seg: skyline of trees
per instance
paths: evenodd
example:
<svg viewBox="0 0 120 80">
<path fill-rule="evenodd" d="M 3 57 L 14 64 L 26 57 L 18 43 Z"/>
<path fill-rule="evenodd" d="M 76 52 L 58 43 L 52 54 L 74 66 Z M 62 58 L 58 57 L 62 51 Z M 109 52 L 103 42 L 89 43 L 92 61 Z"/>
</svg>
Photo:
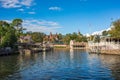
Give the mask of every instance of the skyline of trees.
<svg viewBox="0 0 120 80">
<path fill-rule="evenodd" d="M 29 34 L 32 38 L 34 42 L 43 42 L 43 40 L 46 34 L 41 32 L 30 32 L 22 33 L 27 29 L 23 28 L 22 24 L 23 22 L 23 20 L 21 19 L 12 19 L 14 20 L 10 23 L 9 23 L 5 21 L 0 21 L 0 47 L 6 47 L 8 46 L 13 47 L 15 43 L 17 43 L 18 40 L 21 35 L 25 35 Z M 78 33 L 74 32 L 73 33 L 69 33 L 64 35 L 60 33 L 58 34 L 59 40 L 63 42 L 65 44 L 69 44 L 70 40 L 74 40 L 78 42 L 87 42 L 87 40 L 88 38 L 79 32 Z M 112 23 L 113 27 L 112 26 L 111 30 L 107 31 L 103 31 L 102 34 L 102 36 L 106 36 L 110 35 L 110 37 L 119 38 L 120 38 L 120 19 L 117 20 Z M 91 36 L 91 38 L 92 40 L 94 36 Z"/>
</svg>

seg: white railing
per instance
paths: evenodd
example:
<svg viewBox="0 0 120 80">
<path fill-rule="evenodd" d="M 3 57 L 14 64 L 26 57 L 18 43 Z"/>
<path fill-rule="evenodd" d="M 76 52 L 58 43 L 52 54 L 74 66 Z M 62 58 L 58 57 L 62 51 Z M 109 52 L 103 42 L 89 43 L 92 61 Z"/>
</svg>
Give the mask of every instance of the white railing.
<svg viewBox="0 0 120 80">
<path fill-rule="evenodd" d="M 97 46 L 105 49 L 112 49 L 110 50 L 120 49 L 120 43 L 108 42 L 99 42 L 101 43 L 88 42 L 88 44 L 89 48 Z"/>
</svg>

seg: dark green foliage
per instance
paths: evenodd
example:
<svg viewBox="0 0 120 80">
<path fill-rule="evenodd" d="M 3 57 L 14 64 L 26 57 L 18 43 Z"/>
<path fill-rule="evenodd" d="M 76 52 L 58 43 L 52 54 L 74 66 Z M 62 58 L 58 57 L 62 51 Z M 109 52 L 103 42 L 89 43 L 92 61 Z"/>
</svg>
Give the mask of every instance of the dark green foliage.
<svg viewBox="0 0 120 80">
<path fill-rule="evenodd" d="M 22 19 L 14 19 L 12 22 L 13 26 L 19 27 L 18 26 L 22 25 L 22 21 L 23 23 Z"/>
<path fill-rule="evenodd" d="M 108 31 L 103 31 L 102 34 L 102 36 L 107 36 L 108 35 Z"/>
<path fill-rule="evenodd" d="M 63 38 L 63 36 L 60 32 L 58 35 L 58 39 L 61 41 Z"/>
<path fill-rule="evenodd" d="M 3 38 L 2 47 L 14 47 L 14 45 L 17 41 L 17 39 L 14 33 L 12 32 L 7 32 Z"/>
<path fill-rule="evenodd" d="M 46 34 L 38 32 L 34 32 L 29 34 L 32 36 L 32 40 L 35 42 L 43 42 L 43 37 L 44 39 L 45 35 Z"/>
<path fill-rule="evenodd" d="M 5 21 L 0 21 L 0 46 L 3 47 L 12 47 L 12 49 L 17 41 L 19 34 L 19 33 L 23 31 L 22 26 L 22 20 L 20 19 L 14 19 L 12 23 L 8 23 Z"/>
</svg>

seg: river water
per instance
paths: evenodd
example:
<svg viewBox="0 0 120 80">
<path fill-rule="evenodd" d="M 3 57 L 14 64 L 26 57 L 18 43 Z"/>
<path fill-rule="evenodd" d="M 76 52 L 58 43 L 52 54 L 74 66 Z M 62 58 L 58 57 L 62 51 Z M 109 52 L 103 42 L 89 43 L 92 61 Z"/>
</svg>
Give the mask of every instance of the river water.
<svg viewBox="0 0 120 80">
<path fill-rule="evenodd" d="M 120 80 L 120 56 L 116 55 L 105 55 L 89 54 L 87 51 L 83 50 L 72 50 L 62 49 L 58 49 L 53 51 L 47 52 L 34 53 L 30 54 L 29 53 L 16 55 L 6 56 L 4 56 L 0 57 L 0 80 Z"/>
</svg>

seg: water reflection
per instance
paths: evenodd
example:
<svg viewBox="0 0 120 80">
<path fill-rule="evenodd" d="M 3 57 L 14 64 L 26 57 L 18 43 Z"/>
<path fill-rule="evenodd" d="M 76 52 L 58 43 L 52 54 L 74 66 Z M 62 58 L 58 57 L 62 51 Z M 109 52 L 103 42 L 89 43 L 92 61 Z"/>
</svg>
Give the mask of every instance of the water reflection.
<svg viewBox="0 0 120 80">
<path fill-rule="evenodd" d="M 46 52 L 43 52 L 43 59 L 45 62 L 46 56 Z"/>
<path fill-rule="evenodd" d="M 120 80 L 120 76 L 119 78 L 120 72 L 120 56 L 114 55 L 104 55 L 90 54 L 88 53 L 84 50 L 74 50 L 60 49 L 56 49 L 56 50 L 49 52 L 31 53 L 17 55 L 11 56 L 0 57 L 0 79 L 11 80 L 17 79 L 18 80 L 62 80 L 75 80 L 73 79 L 82 80 L 80 79 L 86 80 L 90 79 L 91 80 Z"/>
<path fill-rule="evenodd" d="M 9 56 L 7 57 L 0 57 L 0 78 L 2 78 L 8 75 L 11 75 L 16 72 L 19 68 L 19 64 L 17 64 L 18 60 L 18 56 L 13 57 Z"/>
<path fill-rule="evenodd" d="M 74 57 L 74 53 L 73 49 L 70 49 L 70 59 L 72 60 Z"/>
<path fill-rule="evenodd" d="M 103 64 L 104 65 L 112 71 L 112 76 L 113 76 L 117 79 L 115 80 L 120 80 L 120 56 L 116 55 L 100 55 L 100 58 Z"/>
</svg>

